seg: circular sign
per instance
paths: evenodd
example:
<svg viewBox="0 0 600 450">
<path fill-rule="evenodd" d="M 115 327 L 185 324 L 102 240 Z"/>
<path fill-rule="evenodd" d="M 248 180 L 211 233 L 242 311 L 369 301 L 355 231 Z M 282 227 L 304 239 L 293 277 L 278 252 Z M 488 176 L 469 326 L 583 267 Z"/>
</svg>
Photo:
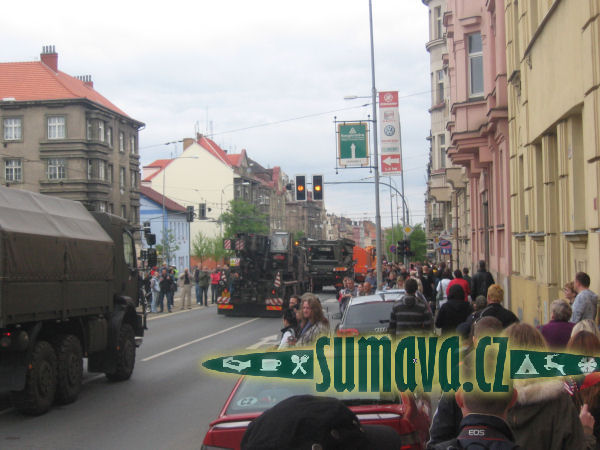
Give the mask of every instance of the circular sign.
<svg viewBox="0 0 600 450">
<path fill-rule="evenodd" d="M 384 133 L 388 136 L 393 136 L 395 132 L 395 127 L 391 125 L 386 125 L 384 129 Z"/>
<path fill-rule="evenodd" d="M 389 250 L 391 253 L 395 253 L 397 248 L 396 247 L 395 245 L 390 245 Z"/>
</svg>

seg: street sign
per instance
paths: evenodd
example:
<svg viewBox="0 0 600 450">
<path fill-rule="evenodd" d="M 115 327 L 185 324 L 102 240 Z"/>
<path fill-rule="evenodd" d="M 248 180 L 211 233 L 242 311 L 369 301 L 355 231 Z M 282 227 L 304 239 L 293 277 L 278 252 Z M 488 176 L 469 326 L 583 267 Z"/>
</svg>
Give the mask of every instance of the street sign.
<svg viewBox="0 0 600 450">
<path fill-rule="evenodd" d="M 401 156 L 401 144 L 400 123 L 398 105 L 398 91 L 379 92 L 379 105 L 381 156 L 381 173 L 389 175 L 402 173 Z"/>
<path fill-rule="evenodd" d="M 397 249 L 398 248 L 394 245 L 390 245 L 389 249 L 390 253 L 395 254 Z"/>
<path fill-rule="evenodd" d="M 413 231 L 413 228 L 410 226 L 405 226 L 403 229 L 404 233 L 407 237 L 411 235 Z"/>
<path fill-rule="evenodd" d="M 401 172 L 401 163 L 399 155 L 391 154 L 387 155 L 383 154 L 381 156 L 381 169 L 382 173 L 386 173 Z"/>
<path fill-rule="evenodd" d="M 369 165 L 368 139 L 367 136 L 368 131 L 367 124 L 359 122 L 347 123 L 338 123 L 338 156 L 340 167 L 364 167 Z"/>
<path fill-rule="evenodd" d="M 438 245 L 438 246 L 440 250 L 440 254 L 445 255 L 451 255 L 452 253 L 452 243 L 449 241 L 445 239 L 440 239 Z"/>
</svg>

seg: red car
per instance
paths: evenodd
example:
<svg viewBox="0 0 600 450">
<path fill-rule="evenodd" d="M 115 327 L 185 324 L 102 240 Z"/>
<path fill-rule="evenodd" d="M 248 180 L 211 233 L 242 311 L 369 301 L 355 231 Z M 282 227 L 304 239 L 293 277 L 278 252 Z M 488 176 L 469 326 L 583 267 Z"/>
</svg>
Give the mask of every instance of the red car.
<svg viewBox="0 0 600 450">
<path fill-rule="evenodd" d="M 314 394 L 314 382 L 273 380 L 266 378 L 242 377 L 236 384 L 216 420 L 211 422 L 203 442 L 202 450 L 240 449 L 241 441 L 249 423 L 263 412 L 282 400 L 295 395 Z M 386 425 L 394 428 L 403 439 L 402 449 L 411 450 L 423 450 L 429 437 L 430 413 L 430 404 L 428 399 L 424 398 L 417 399 L 412 393 L 400 393 L 400 396 L 392 393 L 369 393 L 357 392 L 347 393 L 327 392 L 319 395 L 334 396 L 344 402 L 358 417 L 362 424 Z"/>
</svg>

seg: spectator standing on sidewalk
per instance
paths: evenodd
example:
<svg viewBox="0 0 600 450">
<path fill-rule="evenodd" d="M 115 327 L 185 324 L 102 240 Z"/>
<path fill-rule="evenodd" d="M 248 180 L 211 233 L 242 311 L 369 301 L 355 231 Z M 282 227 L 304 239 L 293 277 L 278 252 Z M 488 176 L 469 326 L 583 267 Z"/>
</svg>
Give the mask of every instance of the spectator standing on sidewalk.
<svg viewBox="0 0 600 450">
<path fill-rule="evenodd" d="M 473 276 L 471 280 L 472 284 L 471 289 L 471 296 L 475 298 L 480 295 L 487 296 L 487 291 L 490 286 L 495 283 L 494 279 L 490 272 L 487 271 L 485 261 L 480 260 L 478 264 L 478 271 Z"/>
<path fill-rule="evenodd" d="M 182 281 L 183 285 L 183 289 L 181 310 L 186 309 L 191 309 L 191 298 L 192 278 L 187 267 L 186 269 L 185 267 L 184 272 L 180 277 L 181 282 Z"/>
<path fill-rule="evenodd" d="M 208 290 L 210 282 L 210 275 L 208 271 L 204 267 L 200 267 L 197 284 L 197 289 L 199 292 L 199 296 L 197 293 L 197 304 L 201 305 L 208 306 Z"/>
<path fill-rule="evenodd" d="M 594 292 L 589 289 L 590 283 L 590 279 L 589 275 L 583 272 L 579 272 L 575 275 L 574 286 L 577 294 L 572 306 L 572 311 L 571 322 L 576 323 L 582 320 L 587 319 L 595 320 L 596 318 L 598 297 Z"/>
<path fill-rule="evenodd" d="M 152 297 L 151 312 L 156 313 L 157 311 L 159 295 L 161 290 L 160 285 L 158 271 L 152 271 L 151 287 Z"/>
<path fill-rule="evenodd" d="M 164 312 L 164 298 L 167 297 L 167 308 L 170 313 L 171 311 L 171 306 L 169 299 L 169 295 L 171 291 L 171 285 L 173 282 L 168 272 L 166 267 L 162 267 L 159 279 L 159 285 L 160 289 L 157 304 L 157 306 L 160 306 L 160 313 Z"/>
<path fill-rule="evenodd" d="M 211 284 L 211 304 L 215 304 L 216 303 L 219 296 L 219 284 L 221 275 L 218 267 L 210 274 Z"/>
</svg>

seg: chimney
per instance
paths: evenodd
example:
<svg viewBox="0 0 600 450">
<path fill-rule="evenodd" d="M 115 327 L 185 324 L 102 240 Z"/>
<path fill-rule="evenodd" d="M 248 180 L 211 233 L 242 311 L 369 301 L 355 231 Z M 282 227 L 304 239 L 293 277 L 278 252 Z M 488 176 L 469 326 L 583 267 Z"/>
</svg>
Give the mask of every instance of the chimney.
<svg viewBox="0 0 600 450">
<path fill-rule="evenodd" d="M 93 84 L 92 77 L 91 75 L 79 75 L 81 76 L 76 76 L 75 78 L 81 81 L 88 87 L 93 88 Z"/>
<path fill-rule="evenodd" d="M 184 138 L 183 141 L 183 151 L 184 151 L 190 146 L 194 143 L 194 139 L 192 138 Z"/>
<path fill-rule="evenodd" d="M 57 63 L 58 65 L 58 55 L 55 50 L 55 45 L 50 45 L 48 46 L 43 46 L 42 52 L 40 55 L 41 62 L 43 63 L 55 72 L 58 72 Z"/>
</svg>

